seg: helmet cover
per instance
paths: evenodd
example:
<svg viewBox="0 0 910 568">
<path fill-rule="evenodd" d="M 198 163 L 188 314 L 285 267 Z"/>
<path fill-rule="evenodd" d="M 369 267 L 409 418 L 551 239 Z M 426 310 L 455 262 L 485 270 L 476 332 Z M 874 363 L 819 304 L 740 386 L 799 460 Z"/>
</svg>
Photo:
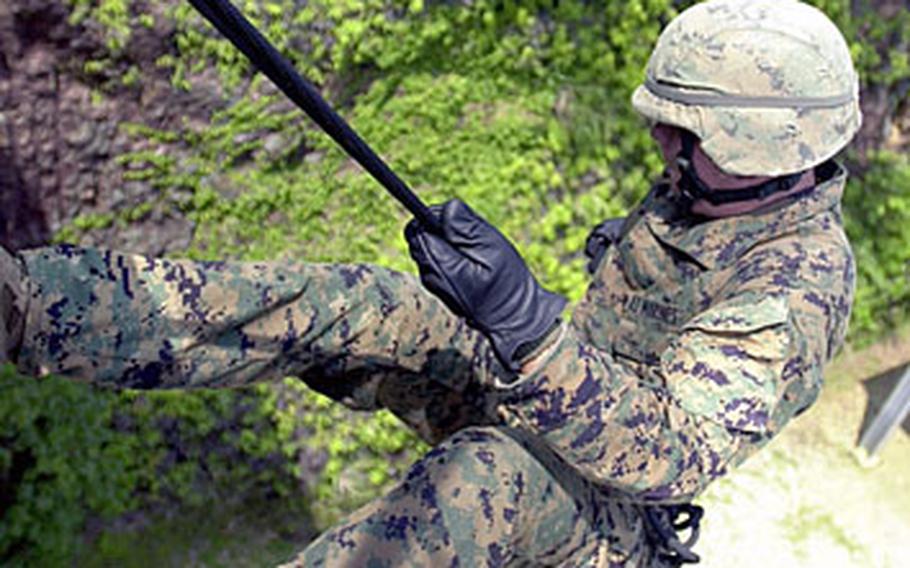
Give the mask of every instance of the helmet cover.
<svg viewBox="0 0 910 568">
<path fill-rule="evenodd" d="M 795 0 L 709 0 L 685 10 L 664 29 L 651 55 L 644 84 L 638 87 L 631 100 L 635 109 L 648 119 L 689 130 L 699 138 L 702 150 L 726 173 L 745 176 L 778 176 L 802 171 L 824 162 L 846 146 L 860 127 L 859 86 L 847 43 L 837 27 L 820 10 Z"/>
</svg>

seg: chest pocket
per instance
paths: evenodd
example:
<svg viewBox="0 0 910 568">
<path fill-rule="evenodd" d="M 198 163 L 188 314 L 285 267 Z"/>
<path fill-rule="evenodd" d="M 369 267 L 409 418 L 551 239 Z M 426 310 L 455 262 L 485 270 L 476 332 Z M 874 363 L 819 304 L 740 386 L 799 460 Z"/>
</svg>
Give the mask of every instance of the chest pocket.
<svg viewBox="0 0 910 568">
<path fill-rule="evenodd" d="M 645 294 L 630 293 L 617 298 L 617 307 L 620 312 L 613 335 L 612 348 L 614 355 L 647 365 L 658 365 L 662 355 L 672 338 L 677 334 L 681 324 L 685 319 L 685 311 L 676 306 L 656 300 Z"/>
<path fill-rule="evenodd" d="M 643 219 L 634 225 L 627 235 L 615 248 L 617 274 L 612 301 L 617 314 L 617 323 L 612 344 L 614 354 L 647 365 L 658 365 L 663 352 L 684 323 L 690 319 L 699 287 L 700 270 L 690 265 L 674 254 L 674 250 L 657 239 Z"/>
<path fill-rule="evenodd" d="M 661 355 L 683 324 L 690 319 L 698 299 L 700 269 L 693 266 L 681 268 L 679 259 L 664 245 L 656 239 L 642 219 L 636 219 L 630 223 L 621 239 L 606 249 L 594 275 L 594 281 L 573 316 L 576 326 L 590 343 L 632 363 L 654 366 L 659 365 Z"/>
<path fill-rule="evenodd" d="M 791 348 L 791 332 L 788 308 L 784 297 L 749 297 L 723 303 L 699 315 L 683 325 L 681 332 L 662 356 L 661 369 L 669 392 L 685 410 L 723 424 L 727 429 L 751 432 L 764 432 L 773 430 L 771 418 L 782 394 L 783 369 Z"/>
</svg>

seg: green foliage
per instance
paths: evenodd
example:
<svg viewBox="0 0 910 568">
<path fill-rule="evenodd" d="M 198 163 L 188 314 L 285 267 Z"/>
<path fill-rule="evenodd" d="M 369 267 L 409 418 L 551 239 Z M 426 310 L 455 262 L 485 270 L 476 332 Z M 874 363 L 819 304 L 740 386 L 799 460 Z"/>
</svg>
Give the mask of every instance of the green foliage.
<svg viewBox="0 0 910 568">
<path fill-rule="evenodd" d="M 214 503 L 235 507 L 253 496 L 261 502 L 280 499 L 282 512 L 310 518 L 308 492 L 327 504 L 314 512 L 317 526 L 324 527 L 344 512 L 376 496 L 387 481 L 400 475 L 422 448 L 385 413 L 374 416 L 361 415 L 344 422 L 339 409 L 327 399 L 303 388 L 298 381 L 234 391 L 157 392 L 111 391 L 54 378 L 38 380 L 20 376 L 8 365 L 0 367 L 0 503 L 4 513 L 0 531 L 0 563 L 7 565 L 61 565 L 80 553 L 82 527 L 88 519 L 104 520 L 140 507 L 153 510 L 172 503 L 190 511 Z M 317 484 L 303 465 L 309 459 L 324 461 L 325 478 Z"/>
<path fill-rule="evenodd" d="M 898 8 L 888 17 L 883 17 L 875 8 L 870 0 L 861 0 L 857 3 L 846 0 L 810 0 L 809 2 L 824 11 L 840 28 L 849 42 L 852 55 L 863 85 L 883 87 L 889 91 L 910 78 L 910 11 Z M 907 95 L 905 91 L 902 97 L 906 100 Z"/>
<path fill-rule="evenodd" d="M 458 194 L 510 234 L 545 283 L 577 300 L 585 286 L 581 250 L 588 228 L 606 216 L 619 214 L 644 193 L 660 164 L 646 132 L 626 101 L 638 82 L 651 45 L 641 35 L 657 36 L 661 15 L 672 14 L 666 2 L 528 3 L 493 2 L 393 5 L 382 1 L 310 2 L 296 12 L 269 2 L 245 2 L 244 7 L 253 20 L 262 24 L 279 47 L 310 76 L 320 81 L 330 69 L 332 94 L 357 128 L 428 201 L 439 201 Z M 213 118 L 210 126 L 173 133 L 142 132 L 156 141 L 191 152 L 186 164 L 156 153 L 127 156 L 136 177 L 152 180 L 166 192 L 181 186 L 189 191 L 180 208 L 198 222 L 197 238 L 188 254 L 196 259 L 221 255 L 259 259 L 276 254 L 332 261 L 366 260 L 410 271 L 399 233 L 405 217 L 370 179 L 363 176 L 333 144 L 308 124 L 276 112 L 271 98 L 247 96 Z M 239 55 L 225 42 L 199 26 L 198 18 L 188 8 L 177 6 L 179 56 L 165 62 L 174 68 L 174 83 L 187 86 L 193 70 L 179 62 L 213 63 L 226 83 L 235 86 L 248 71 Z M 270 133 L 287 152 L 278 155 L 261 150 Z M 281 33 L 271 34 L 276 20 L 285 23 Z M 260 92 L 256 84 L 245 92 Z"/>
<path fill-rule="evenodd" d="M 200 507 L 183 507 L 178 515 L 152 514 L 143 519 L 141 527 L 129 527 L 104 532 L 93 545 L 75 558 L 70 564 L 82 568 L 140 568 L 174 566 L 228 566 L 235 568 L 274 566 L 287 561 L 313 533 L 305 512 L 295 511 L 293 507 L 275 507 L 273 503 L 246 494 L 244 501 L 225 503 L 208 503 Z"/>
<path fill-rule="evenodd" d="M 236 3 L 325 95 L 402 177 L 430 203 L 460 196 L 512 238 L 543 283 L 577 301 L 587 284 L 581 251 L 588 230 L 601 219 L 622 214 L 645 193 L 662 164 L 645 128 L 628 103 L 661 25 L 691 2 L 648 0 L 575 2 L 487 0 L 445 2 L 373 0 L 243 0 Z M 55 380 L 29 381 L 8 372 L 2 376 L 0 477 L 14 493 L 0 493 L 0 502 L 13 504 L 0 527 L 0 561 L 70 558 L 85 519 L 163 503 L 197 504 L 263 491 L 288 501 L 309 503 L 296 495 L 302 485 L 317 504 L 312 511 L 320 527 L 382 491 L 424 447 L 389 414 L 353 415 L 294 381 L 231 392 L 111 393 Z M 100 228 L 133 222 L 155 208 L 190 217 L 196 225 L 193 243 L 179 255 L 199 259 L 299 259 L 311 261 L 367 261 L 406 271 L 413 270 L 400 235 L 407 215 L 326 137 L 252 73 L 245 59 L 182 1 L 165 6 L 176 28 L 173 49 L 157 63 L 170 70 L 174 87 L 190 90 L 208 68 L 215 68 L 225 88 L 225 105 L 205 124 L 164 131 L 137 124 L 122 126 L 134 137 L 148 142 L 145 150 L 118 157 L 128 179 L 146 182 L 159 191 L 157 200 L 113 214 L 79 218 L 56 236 L 71 241 Z M 853 336 L 872 339 L 908 317 L 910 294 L 907 273 L 910 218 L 910 168 L 906 156 L 882 153 L 871 156 L 871 167 L 850 183 L 845 203 L 849 231 L 859 261 L 859 285 Z M 848 0 L 815 1 L 846 31 L 864 83 L 896 90 L 908 78 L 907 47 L 910 24 L 905 13 L 888 21 L 851 13 Z M 103 28 L 110 53 L 79 64 L 86 77 L 103 77 L 112 60 L 120 60 L 136 27 L 153 27 L 154 19 L 129 0 L 71 0 L 73 24 L 93 22 Z M 135 66 L 117 81 L 128 87 L 142 80 Z M 317 476 L 305 463 L 325 462 Z"/>
<path fill-rule="evenodd" d="M 81 385 L 51 380 L 39 381 L 18 376 L 8 364 L 0 368 L 0 489 L 0 503 L 3 514 L 0 530 L 0 564 L 63 564 L 76 550 L 79 534 L 88 511 L 105 516 L 118 514 L 134 506 L 133 489 L 138 480 L 138 472 L 130 465 L 134 447 L 108 427 L 113 415 L 115 394 L 90 390 Z"/>
<path fill-rule="evenodd" d="M 850 336 L 855 344 L 866 344 L 892 332 L 910 320 L 910 213 L 910 166 L 906 155 L 884 150 L 872 152 L 864 157 L 847 155 L 854 174 L 845 193 L 844 204 L 847 231 L 857 260 L 857 291 L 851 323 Z M 888 109 L 892 112 L 910 106 L 910 59 L 910 11 L 899 9 L 890 17 L 884 18 L 867 1 L 859 2 L 853 10 L 848 0 L 821 0 L 813 3 L 832 17 L 846 35 L 863 86 L 879 90 L 888 96 Z"/>
<path fill-rule="evenodd" d="M 857 296 L 851 321 L 854 336 L 864 343 L 895 330 L 910 318 L 910 159 L 907 155 L 881 151 L 870 155 L 870 165 L 862 176 L 850 181 L 844 200 L 847 230 L 854 248 L 858 266 Z"/>
<path fill-rule="evenodd" d="M 202 19 L 187 2 L 174 2 L 169 8 L 169 16 L 177 26 L 176 46 L 181 53 L 180 57 L 165 56 L 158 62 L 161 66 L 171 68 L 173 73 L 172 82 L 175 87 L 186 90 L 191 88 L 190 78 L 212 62 L 219 73 L 225 88 L 232 89 L 238 86 L 242 79 L 249 76 L 249 65 L 245 57 L 226 41 L 211 27 L 200 25 Z M 323 70 L 310 64 L 312 60 L 319 59 L 325 49 L 319 41 L 309 44 L 300 40 L 317 33 L 321 23 L 307 18 L 306 9 L 297 10 L 295 0 L 242 0 L 233 2 L 255 26 L 265 33 L 276 48 L 288 57 L 309 77 L 319 80 L 323 78 Z M 291 44 L 302 45 L 295 50 Z"/>
<path fill-rule="evenodd" d="M 68 0 L 72 10 L 70 18 L 70 24 L 77 25 L 90 19 L 100 24 L 105 31 L 107 48 L 113 52 L 119 52 L 125 47 L 131 37 L 131 20 L 130 8 L 133 0 Z"/>
</svg>

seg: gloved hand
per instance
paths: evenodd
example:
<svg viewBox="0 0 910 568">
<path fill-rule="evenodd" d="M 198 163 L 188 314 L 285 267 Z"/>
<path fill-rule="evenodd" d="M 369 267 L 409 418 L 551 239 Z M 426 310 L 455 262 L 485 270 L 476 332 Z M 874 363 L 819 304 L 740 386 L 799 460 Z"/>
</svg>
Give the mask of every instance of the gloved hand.
<svg viewBox="0 0 910 568">
<path fill-rule="evenodd" d="M 502 234 L 458 199 L 430 208 L 439 217 L 442 234 L 434 234 L 414 219 L 405 228 L 405 237 L 410 246 L 410 254 L 418 265 L 422 283 L 456 314 L 467 319 L 468 324 L 486 334 L 502 364 L 515 372 L 519 372 L 522 361 L 558 324 L 567 299 L 541 288 L 516 250 Z"/>
<path fill-rule="evenodd" d="M 589 259 L 587 267 L 589 274 L 593 275 L 596 271 L 604 255 L 608 248 L 620 240 L 622 229 L 625 223 L 626 217 L 608 219 L 602 222 L 595 227 L 587 237 L 584 253 Z"/>
</svg>

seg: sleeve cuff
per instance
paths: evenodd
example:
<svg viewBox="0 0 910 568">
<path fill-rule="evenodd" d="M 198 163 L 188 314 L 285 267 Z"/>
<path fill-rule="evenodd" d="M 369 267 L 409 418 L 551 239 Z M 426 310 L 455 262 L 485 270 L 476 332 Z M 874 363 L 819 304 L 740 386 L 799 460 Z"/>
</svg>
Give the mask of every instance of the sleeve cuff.
<svg viewBox="0 0 910 568">
<path fill-rule="evenodd" d="M 553 323 L 541 336 L 531 341 L 526 342 L 520 345 L 516 350 L 514 357 L 515 362 L 520 366 L 535 358 L 554 342 L 558 336 L 557 332 L 561 325 L 561 319 L 557 319 Z"/>
<path fill-rule="evenodd" d="M 494 382 L 499 389 L 512 389 L 523 383 L 536 374 L 539 369 L 545 367 L 554 356 L 561 350 L 557 347 L 565 340 L 568 325 L 561 320 L 557 320 L 551 328 L 536 341 L 533 349 L 528 352 L 526 356 L 519 361 L 521 366 L 545 354 L 546 356 L 541 359 L 533 371 L 526 373 L 517 372 L 512 375 L 512 380 L 506 382 L 497 377 Z"/>
</svg>

